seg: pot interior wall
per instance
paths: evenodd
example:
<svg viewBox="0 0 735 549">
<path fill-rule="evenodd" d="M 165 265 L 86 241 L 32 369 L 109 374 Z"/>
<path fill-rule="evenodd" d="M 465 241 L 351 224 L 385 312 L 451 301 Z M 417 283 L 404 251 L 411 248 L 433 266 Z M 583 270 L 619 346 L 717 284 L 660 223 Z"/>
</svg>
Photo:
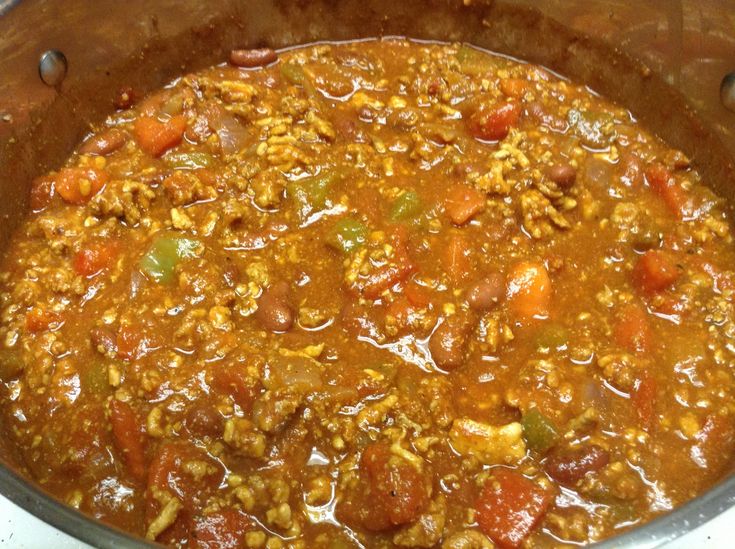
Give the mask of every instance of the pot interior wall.
<svg viewBox="0 0 735 549">
<path fill-rule="evenodd" d="M 530 2 L 437 0 L 317 0 L 311 1 L 259 0 L 214 3 L 161 1 L 152 3 L 135 0 L 124 4 L 103 0 L 91 4 L 86 2 L 22 2 L 0 21 L 3 74 L 14 75 L 0 86 L 0 96 L 11 103 L 4 110 L 16 113 L 13 123 L 0 126 L 0 248 L 26 208 L 28 183 L 35 175 L 58 166 L 91 126 L 112 110 L 112 99 L 123 85 L 132 87 L 139 95 L 156 88 L 176 76 L 223 60 L 229 48 L 266 45 L 282 47 L 314 41 L 404 34 L 415 38 L 465 41 L 547 66 L 573 79 L 582 82 L 632 110 L 653 131 L 691 156 L 707 181 L 725 198 L 732 199 L 733 157 L 675 89 L 641 63 L 593 39 L 581 35 L 545 15 Z M 69 59 L 69 74 L 58 92 L 40 84 L 34 61 L 46 47 L 59 47 Z M 32 29 L 44 39 L 28 40 L 22 29 Z"/>
</svg>

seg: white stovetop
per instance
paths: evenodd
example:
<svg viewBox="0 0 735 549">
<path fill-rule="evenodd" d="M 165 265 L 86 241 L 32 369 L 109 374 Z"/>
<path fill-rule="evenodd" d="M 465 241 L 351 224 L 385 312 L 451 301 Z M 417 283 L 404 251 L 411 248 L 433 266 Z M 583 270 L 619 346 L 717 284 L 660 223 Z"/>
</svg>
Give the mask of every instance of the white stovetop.
<svg viewBox="0 0 735 549">
<path fill-rule="evenodd" d="M 0 549 L 91 549 L 88 545 L 82 543 L 69 536 L 54 529 L 15 505 L 0 495 Z M 735 506 L 728 511 L 720 515 L 711 521 L 668 545 L 665 549 L 687 549 L 703 547 L 710 549 L 716 549 L 733 547 L 733 523 L 735 523 Z"/>
</svg>

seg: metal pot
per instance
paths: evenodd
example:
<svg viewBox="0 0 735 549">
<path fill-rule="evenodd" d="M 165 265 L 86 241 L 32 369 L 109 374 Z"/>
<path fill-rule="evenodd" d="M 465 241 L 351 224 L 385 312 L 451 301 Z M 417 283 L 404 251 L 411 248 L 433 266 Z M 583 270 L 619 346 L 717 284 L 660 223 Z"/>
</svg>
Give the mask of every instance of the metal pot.
<svg viewBox="0 0 735 549">
<path fill-rule="evenodd" d="M 94 123 L 113 109 L 112 100 L 122 86 L 141 94 L 156 88 L 179 74 L 220 62 L 233 47 L 280 47 L 316 41 L 392 35 L 467 42 L 544 65 L 588 86 L 632 110 L 645 126 L 691 157 L 705 181 L 728 201 L 735 214 L 735 112 L 735 74 L 735 36 L 735 0 L 649 0 L 645 1 L 599 0 L 224 0 L 207 4 L 196 0 L 114 1 L 0 0 L 0 246 L 4 246 L 27 208 L 29 183 L 33 177 L 58 166 Z M 0 436 L 0 493 L 53 526 L 98 547 L 145 547 L 151 545 L 93 520 L 54 500 L 37 488 L 6 437 Z M 735 504 L 735 476 L 729 476 L 705 494 L 663 517 L 600 546 L 658 546 L 698 526 Z"/>
</svg>

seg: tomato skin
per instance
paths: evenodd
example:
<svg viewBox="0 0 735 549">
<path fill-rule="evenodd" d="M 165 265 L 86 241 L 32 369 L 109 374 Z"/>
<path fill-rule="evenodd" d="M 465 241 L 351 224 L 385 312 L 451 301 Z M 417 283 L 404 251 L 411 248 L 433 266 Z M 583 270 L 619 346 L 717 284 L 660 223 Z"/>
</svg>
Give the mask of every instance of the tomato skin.
<svg viewBox="0 0 735 549">
<path fill-rule="evenodd" d="M 552 285 L 544 263 L 532 261 L 523 261 L 514 265 L 509 272 L 507 282 L 507 295 L 512 311 L 522 318 L 543 318 L 548 316 L 552 293 Z"/>
<path fill-rule="evenodd" d="M 645 430 L 649 430 L 653 425 L 655 417 L 655 406 L 658 386 L 655 379 L 645 372 L 642 376 L 635 381 L 634 388 L 631 396 L 631 400 L 641 425 Z"/>
<path fill-rule="evenodd" d="M 735 449 L 735 426 L 731 416 L 725 416 L 718 414 L 710 414 L 706 418 L 700 430 L 695 436 L 695 444 L 691 452 L 692 457 L 699 466 L 706 470 L 706 474 L 711 478 L 715 478 L 720 475 L 730 462 L 732 454 Z"/>
<path fill-rule="evenodd" d="M 223 395 L 231 395 L 235 403 L 248 413 L 251 409 L 254 401 L 257 395 L 257 388 L 254 384 L 254 380 L 250 379 L 242 368 L 232 365 L 222 364 L 213 369 L 212 379 L 211 384 L 217 393 Z"/>
<path fill-rule="evenodd" d="M 224 476 L 224 472 L 221 465 L 210 457 L 206 452 L 200 449 L 190 442 L 166 442 L 160 446 L 154 454 L 148 469 L 147 480 L 147 515 L 153 518 L 160 503 L 155 496 L 155 491 L 165 491 L 178 498 L 188 513 L 196 509 L 206 500 L 210 490 L 216 490 Z M 198 461 L 209 465 L 207 472 L 201 476 L 194 476 L 186 467 L 186 462 Z"/>
<path fill-rule="evenodd" d="M 254 523 L 245 513 L 234 509 L 223 509 L 223 510 L 198 517 L 194 520 L 191 534 L 194 547 L 201 549 L 236 549 L 244 546 L 244 537 L 246 533 L 254 528 Z"/>
<path fill-rule="evenodd" d="M 487 141 L 498 141 L 504 139 L 509 133 L 511 128 L 516 125 L 520 117 L 521 108 L 517 102 L 512 101 L 489 107 L 485 105 L 482 106 L 471 115 L 468 121 L 468 127 L 470 134 L 479 139 Z"/>
<path fill-rule="evenodd" d="M 413 281 L 409 281 L 404 288 L 404 293 L 410 304 L 419 308 L 425 308 L 431 306 L 431 296 L 428 290 Z"/>
<path fill-rule="evenodd" d="M 33 212 L 39 212 L 45 209 L 50 203 L 56 193 L 54 177 L 49 176 L 42 176 L 32 180 L 30 195 L 30 206 Z"/>
<path fill-rule="evenodd" d="M 524 95 L 528 89 L 529 84 L 527 80 L 516 78 L 506 78 L 501 80 L 499 85 L 500 89 L 506 96 L 518 99 Z"/>
<path fill-rule="evenodd" d="M 125 460 L 132 475 L 139 480 L 146 480 L 145 438 L 142 431 L 142 426 L 131 406 L 126 402 L 114 398 L 110 402 L 110 417 L 115 445 L 120 452 L 125 456 Z"/>
<path fill-rule="evenodd" d="M 93 168 L 83 168 L 76 167 L 72 168 L 64 168 L 59 171 L 56 177 L 55 188 L 58 193 L 66 203 L 81 205 L 86 203 L 103 188 L 109 178 L 106 172 Z"/>
<path fill-rule="evenodd" d="M 485 194 L 466 184 L 458 184 L 452 186 L 449 190 L 445 204 L 446 211 L 452 222 L 457 225 L 463 225 L 479 213 L 485 210 Z"/>
<path fill-rule="evenodd" d="M 468 239 L 462 234 L 454 234 L 451 235 L 442 256 L 444 268 L 450 281 L 454 284 L 459 284 L 469 276 L 472 265 L 470 259 L 471 248 Z"/>
<path fill-rule="evenodd" d="M 655 163 L 647 167 L 645 171 L 646 180 L 653 191 L 661 197 L 671 212 L 680 218 L 684 218 L 689 208 L 689 197 L 685 191 L 676 180 L 671 172 L 666 167 L 659 163 Z"/>
<path fill-rule="evenodd" d="M 493 472 L 493 477 L 487 480 L 476 503 L 477 519 L 480 529 L 498 545 L 504 548 L 515 548 L 520 546 L 524 539 L 528 536 L 541 520 L 551 502 L 551 495 L 520 473 L 504 468 L 495 468 Z"/>
<path fill-rule="evenodd" d="M 141 149 L 148 154 L 154 157 L 158 157 L 164 154 L 168 150 L 174 147 L 180 143 L 187 127 L 187 122 L 185 116 L 175 116 L 164 122 L 162 122 L 151 116 L 143 116 L 137 119 L 134 124 L 134 135 Z"/>
<path fill-rule="evenodd" d="M 377 299 L 386 290 L 410 276 L 414 272 L 415 268 L 407 259 L 399 259 L 398 263 L 386 265 L 370 275 L 365 281 L 362 287 L 362 293 L 366 298 L 373 299 Z"/>
<path fill-rule="evenodd" d="M 34 333 L 43 331 L 47 329 L 52 325 L 60 321 L 60 317 L 57 313 L 37 307 L 34 307 L 26 313 L 25 320 L 25 329 Z"/>
<path fill-rule="evenodd" d="M 143 356 L 160 345 L 160 341 L 158 336 L 143 332 L 141 328 L 127 324 L 122 324 L 119 328 L 116 339 L 117 349 L 117 354 L 119 358 L 129 360 L 134 360 Z"/>
<path fill-rule="evenodd" d="M 131 327 L 127 325 L 123 325 L 119 329 L 116 342 L 117 342 L 118 356 L 124 359 L 133 359 L 138 358 L 140 344 L 142 337 L 142 335 Z"/>
<path fill-rule="evenodd" d="M 408 245 L 408 234 L 404 225 L 396 226 L 391 237 L 391 242 L 395 250 L 395 254 L 391 261 L 359 280 L 353 287 L 365 297 L 369 299 L 377 299 L 386 290 L 398 283 L 406 280 L 415 272 L 416 268 L 409 256 Z"/>
<path fill-rule="evenodd" d="M 651 347 L 651 331 L 646 312 L 640 306 L 633 304 L 629 304 L 623 308 L 614 329 L 614 335 L 616 342 L 630 352 L 639 354 L 648 352 Z"/>
<path fill-rule="evenodd" d="M 374 503 L 382 512 L 389 526 L 396 526 L 409 523 L 416 519 L 428 504 L 429 499 L 424 477 L 412 465 L 399 458 L 391 460 L 392 456 L 390 449 L 386 444 L 372 443 L 364 449 L 360 463 L 360 469 L 366 474 Z M 365 528 L 374 529 L 370 526 L 379 526 L 378 530 L 385 528 L 385 523 L 381 521 L 374 525 L 366 524 Z"/>
<path fill-rule="evenodd" d="M 679 272 L 676 265 L 668 255 L 661 251 L 657 250 L 649 250 L 640 257 L 633 271 L 633 279 L 640 290 L 644 293 L 650 295 L 654 294 L 671 286 L 679 277 Z"/>
<path fill-rule="evenodd" d="M 111 264 L 117 251 L 117 247 L 114 242 L 94 241 L 88 244 L 75 255 L 73 266 L 76 273 L 83 276 L 90 277 L 100 272 Z"/>
<path fill-rule="evenodd" d="M 386 308 L 386 317 L 392 317 L 395 321 L 396 329 L 401 332 L 410 326 L 412 317 L 415 313 L 415 308 L 406 297 L 402 296 L 391 302 Z"/>
</svg>

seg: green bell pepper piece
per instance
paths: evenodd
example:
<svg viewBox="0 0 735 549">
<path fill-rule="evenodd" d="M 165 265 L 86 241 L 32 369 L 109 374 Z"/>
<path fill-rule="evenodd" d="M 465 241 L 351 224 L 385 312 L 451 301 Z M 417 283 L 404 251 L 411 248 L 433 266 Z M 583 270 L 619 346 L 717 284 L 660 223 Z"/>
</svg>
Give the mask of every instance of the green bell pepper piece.
<svg viewBox="0 0 735 549">
<path fill-rule="evenodd" d="M 170 168 L 177 169 L 184 169 L 191 170 L 210 167 L 214 164 L 214 158 L 209 154 L 201 152 L 191 152 L 189 153 L 174 153 L 166 155 L 163 160 Z"/>
<path fill-rule="evenodd" d="M 100 395 L 111 391 L 111 387 L 109 381 L 108 370 L 106 364 L 101 361 L 95 361 L 87 365 L 80 378 L 81 385 L 83 390 L 95 395 Z"/>
<path fill-rule="evenodd" d="M 339 173 L 334 170 L 326 170 L 317 175 L 292 182 L 287 185 L 288 196 L 292 198 L 296 207 L 299 218 L 303 221 L 311 214 L 326 207 L 328 197 L 330 189 L 339 177 Z"/>
<path fill-rule="evenodd" d="M 549 323 L 541 327 L 535 338 L 537 347 L 544 350 L 553 351 L 559 350 L 568 344 L 569 337 L 569 333 L 567 329 L 561 325 L 556 323 Z"/>
<path fill-rule="evenodd" d="M 528 447 L 537 452 L 544 452 L 554 446 L 559 438 L 559 434 L 556 428 L 549 418 L 540 412 L 537 408 L 533 407 L 528 410 L 523 416 L 521 422 L 523 430 L 523 436 Z"/>
<path fill-rule="evenodd" d="M 327 243 L 336 250 L 348 253 L 363 246 L 366 241 L 368 233 L 367 227 L 359 221 L 352 218 L 342 218 L 336 222 L 329 232 L 327 239 Z"/>
<path fill-rule="evenodd" d="M 390 215 L 391 220 L 396 221 L 400 221 L 414 218 L 421 212 L 422 208 L 421 200 L 416 192 L 412 191 L 407 191 L 399 196 L 392 204 Z"/>
<path fill-rule="evenodd" d="M 301 65 L 294 63 L 283 63 L 280 67 L 280 71 L 283 76 L 290 84 L 302 86 L 307 77 L 303 68 Z"/>
<path fill-rule="evenodd" d="M 173 280 L 175 267 L 181 260 L 193 258 L 198 256 L 201 244 L 199 241 L 183 237 L 167 236 L 161 236 L 155 240 L 145 255 L 141 258 L 139 266 L 144 273 L 158 283 L 167 284 Z"/>
</svg>

